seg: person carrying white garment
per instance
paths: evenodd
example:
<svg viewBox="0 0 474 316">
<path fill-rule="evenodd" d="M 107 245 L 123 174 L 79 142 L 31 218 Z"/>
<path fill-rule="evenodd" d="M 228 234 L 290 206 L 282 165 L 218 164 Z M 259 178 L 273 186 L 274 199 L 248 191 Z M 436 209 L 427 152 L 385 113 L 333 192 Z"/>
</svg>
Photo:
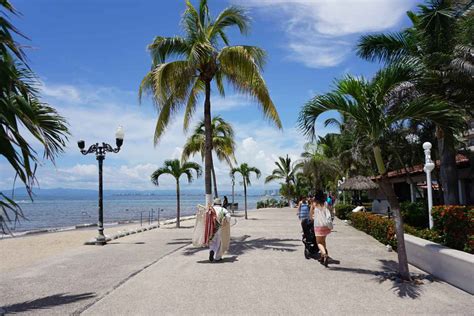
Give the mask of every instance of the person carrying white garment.
<svg viewBox="0 0 474 316">
<path fill-rule="evenodd" d="M 220 205 L 222 204 L 220 198 L 216 198 L 214 201 L 214 205 L 213 207 L 216 213 L 215 226 L 215 232 L 209 243 L 210 251 L 209 258 L 210 262 L 222 260 L 222 255 L 229 249 L 230 239 L 230 222 L 231 216 L 229 212 L 223 207 Z"/>
</svg>

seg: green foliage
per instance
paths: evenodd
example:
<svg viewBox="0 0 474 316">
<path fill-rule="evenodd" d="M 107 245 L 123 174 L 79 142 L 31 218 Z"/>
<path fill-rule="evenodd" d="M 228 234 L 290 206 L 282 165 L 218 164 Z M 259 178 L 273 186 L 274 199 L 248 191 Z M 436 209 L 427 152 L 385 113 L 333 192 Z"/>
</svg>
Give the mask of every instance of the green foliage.
<svg viewBox="0 0 474 316">
<path fill-rule="evenodd" d="M 349 219 L 349 214 L 350 216 L 351 212 L 355 207 L 354 205 L 340 204 L 336 204 L 335 207 L 335 213 L 338 218 L 342 220 Z"/>
<path fill-rule="evenodd" d="M 265 182 L 266 183 L 277 180 L 282 180 L 288 185 L 295 182 L 296 174 L 301 167 L 301 163 L 292 163 L 290 159 L 287 154 L 286 158 L 283 157 L 279 157 L 279 161 L 275 161 L 276 168 L 272 171 L 272 174 L 266 177 Z"/>
<path fill-rule="evenodd" d="M 351 221 L 353 226 L 357 229 L 363 231 L 376 239 L 385 245 L 390 244 L 396 251 L 397 245 L 397 241 L 395 237 L 395 232 L 394 221 L 380 216 L 369 213 L 363 212 L 358 212 L 356 213 L 351 213 L 349 217 Z"/>
<path fill-rule="evenodd" d="M 474 206 L 437 206 L 433 208 L 432 213 L 434 224 L 433 228 L 441 234 L 443 244 L 449 247 L 471 253 L 474 253 Z"/>
<path fill-rule="evenodd" d="M 18 178 L 25 186 L 31 198 L 33 186 L 37 184 L 35 174 L 37 166 L 42 163 L 42 157 L 32 143 L 37 141 L 44 150 L 43 157 L 54 162 L 55 157 L 64 151 L 69 133 L 66 120 L 54 109 L 40 100 L 36 84 L 38 80 L 26 62 L 27 58 L 14 36 L 26 39 L 10 22 L 10 15 L 18 14 L 8 0 L 1 0 L 0 5 L 0 136 L 0 157 L 9 164 L 15 173 L 15 179 Z M 15 214 L 19 217 L 23 217 L 20 206 L 10 198 L 0 192 L 0 211 L 9 221 L 9 213 Z"/>
<path fill-rule="evenodd" d="M 421 229 L 406 224 L 404 225 L 405 231 L 406 233 L 423 239 L 431 241 L 436 243 L 443 244 L 443 239 L 440 233 L 436 230 L 431 230 L 428 228 Z"/>
<path fill-rule="evenodd" d="M 301 155 L 303 162 L 302 164 L 303 172 L 307 177 L 313 191 L 322 190 L 326 190 L 331 183 L 335 183 L 336 179 L 340 176 L 340 169 L 338 164 L 335 159 L 330 158 L 325 155 L 324 151 L 327 146 L 323 145 L 321 138 L 317 143 L 312 142 L 305 144 L 305 151 Z"/>
<path fill-rule="evenodd" d="M 212 148 L 220 161 L 225 161 L 232 168 L 232 162 L 236 162 L 235 156 L 234 154 L 235 150 L 234 131 L 230 123 L 229 123 L 219 116 L 213 117 L 211 122 L 212 138 Z M 197 153 L 200 153 L 203 160 L 205 155 L 205 128 L 204 119 L 197 123 L 197 124 L 192 135 L 187 140 L 183 148 L 181 160 L 186 161 L 191 156 Z"/>
<path fill-rule="evenodd" d="M 257 179 L 260 178 L 261 174 L 260 170 L 258 168 L 249 166 L 247 163 L 243 163 L 238 167 L 232 168 L 230 172 L 230 175 L 233 179 L 233 176 L 234 178 L 236 173 L 240 173 L 243 179 L 244 188 L 251 185 L 250 178 L 251 174 L 254 173 Z"/>
<path fill-rule="evenodd" d="M 262 200 L 257 202 L 257 209 L 264 208 L 278 208 L 287 207 L 288 205 L 288 201 L 284 200 L 277 200 L 273 198 L 268 199 Z"/>
<path fill-rule="evenodd" d="M 411 235 L 456 249 L 470 253 L 474 253 L 474 206 L 437 206 L 433 208 L 434 226 L 432 230 L 428 229 L 421 229 L 405 224 L 404 227 L 405 232 Z M 384 244 L 389 244 L 396 250 L 395 225 L 393 220 L 370 213 L 360 212 L 349 214 L 352 225 L 356 228 L 367 233 Z"/>
<path fill-rule="evenodd" d="M 279 191 L 280 195 L 284 197 L 288 200 L 292 199 L 297 198 L 296 188 L 295 185 L 291 184 L 292 183 L 288 184 L 282 183 Z"/>
<path fill-rule="evenodd" d="M 350 213 L 350 220 L 355 228 L 365 232 L 373 237 L 385 245 L 388 244 L 392 246 L 396 251 L 397 245 L 397 241 L 395 235 L 395 224 L 394 220 L 379 216 L 374 214 L 364 212 Z M 405 232 L 411 235 L 438 243 L 442 243 L 442 237 L 438 231 L 426 229 L 419 229 L 405 224 L 404 227 Z"/>
<path fill-rule="evenodd" d="M 429 224 L 429 218 L 428 209 L 426 203 L 422 202 L 417 202 L 413 203 L 408 201 L 400 203 L 400 210 L 404 223 L 421 229 L 428 228 Z"/>
<path fill-rule="evenodd" d="M 262 76 L 262 70 L 265 63 L 266 54 L 262 49 L 252 46 L 229 46 L 229 40 L 226 34 L 232 27 L 238 28 L 241 34 L 245 34 L 250 27 L 250 18 L 242 8 L 233 6 L 224 9 L 218 16 L 212 15 L 205 0 L 201 0 L 198 8 L 194 7 L 190 1 L 186 1 L 186 9 L 182 16 L 182 25 L 185 36 L 163 37 L 158 35 L 148 47 L 151 56 L 152 64 L 151 70 L 144 76 L 139 89 L 139 99 L 146 93 L 151 96 L 159 112 L 159 116 L 156 124 L 154 142 L 158 143 L 170 122 L 179 111 L 184 108 L 184 129 L 188 127 L 197 106 L 200 95 L 206 95 L 206 101 L 210 102 L 209 98 L 212 81 L 221 96 L 225 95 L 225 81 L 237 91 L 254 99 L 259 105 L 265 117 L 281 129 L 282 125 L 276 109 L 271 99 L 265 82 Z"/>
<path fill-rule="evenodd" d="M 195 171 L 197 177 L 200 177 L 202 173 L 202 170 L 200 165 L 194 162 L 188 162 L 184 161 L 182 164 L 177 158 L 173 160 L 166 160 L 163 167 L 159 168 L 151 174 L 151 179 L 152 183 L 157 186 L 159 185 L 159 180 L 158 182 L 160 176 L 166 174 L 170 175 L 174 177 L 177 183 L 179 182 L 179 178 L 183 175 L 186 175 L 188 182 L 191 183 L 194 179 L 192 171 Z"/>
</svg>

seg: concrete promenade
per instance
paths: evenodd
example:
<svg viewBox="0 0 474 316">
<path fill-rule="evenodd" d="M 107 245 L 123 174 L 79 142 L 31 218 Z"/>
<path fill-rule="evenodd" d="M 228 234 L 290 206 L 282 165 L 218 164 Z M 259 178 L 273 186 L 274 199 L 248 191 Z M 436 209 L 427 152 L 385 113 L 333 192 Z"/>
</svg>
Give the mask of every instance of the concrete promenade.
<svg viewBox="0 0 474 316">
<path fill-rule="evenodd" d="M 418 283 L 399 283 L 389 278 L 396 267 L 396 253 L 386 251 L 385 247 L 369 236 L 356 230 L 340 221 L 336 221 L 334 231 L 328 238 L 328 247 L 332 260 L 327 269 L 316 261 L 304 259 L 299 225 L 294 210 L 286 208 L 261 210 L 249 212 L 249 221 L 237 216 L 237 223 L 231 229 L 231 250 L 220 263 L 209 263 L 207 249 L 196 249 L 191 246 L 192 228 L 174 229 L 159 229 L 125 237 L 105 247 L 85 246 L 47 259 L 35 266 L 16 270 L 0 276 L 0 305 L 8 312 L 39 314 L 136 315 L 174 314 L 179 315 L 214 314 L 282 314 L 286 315 L 315 314 L 437 314 L 473 315 L 474 297 L 450 285 L 427 276 Z M 412 267 L 411 271 L 426 276 L 423 272 Z"/>
</svg>

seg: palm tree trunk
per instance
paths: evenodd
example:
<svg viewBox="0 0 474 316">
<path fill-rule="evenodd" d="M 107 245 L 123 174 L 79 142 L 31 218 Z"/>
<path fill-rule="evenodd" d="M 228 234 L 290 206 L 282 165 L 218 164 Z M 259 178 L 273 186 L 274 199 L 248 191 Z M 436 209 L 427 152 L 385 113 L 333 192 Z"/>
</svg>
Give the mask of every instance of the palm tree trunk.
<svg viewBox="0 0 474 316">
<path fill-rule="evenodd" d="M 211 170 L 212 174 L 212 178 L 214 189 L 214 197 L 217 198 L 218 198 L 217 184 L 215 170 L 214 168 L 213 159 L 211 155 L 211 163 L 212 165 Z"/>
<path fill-rule="evenodd" d="M 244 177 L 243 183 L 244 181 L 244 201 L 245 213 L 245 217 L 246 221 L 248 219 L 247 212 L 247 190 L 245 178 Z"/>
<path fill-rule="evenodd" d="M 288 195 L 287 199 L 288 203 L 288 207 L 290 207 L 290 202 L 291 198 L 289 193 L 290 191 L 290 181 L 287 180 L 286 183 L 288 191 Z"/>
<path fill-rule="evenodd" d="M 404 239 L 404 233 L 403 220 L 401 216 L 399 204 L 395 191 L 386 174 L 385 164 L 384 164 L 382 155 L 381 150 L 379 146 L 375 146 L 373 150 L 374 151 L 374 155 L 379 173 L 383 177 L 379 183 L 382 190 L 386 196 L 392 210 L 394 214 L 395 220 L 395 228 L 397 240 L 397 251 L 399 266 L 399 273 L 401 278 L 405 280 L 410 280 L 410 277 L 407 257 Z"/>
<path fill-rule="evenodd" d="M 440 175 L 441 185 L 443 189 L 443 194 L 444 204 L 449 205 L 455 205 L 459 204 L 458 179 L 456 163 L 456 151 L 454 145 L 454 138 L 453 133 L 439 130 L 440 137 L 438 137 L 438 147 L 440 159 Z"/>
<path fill-rule="evenodd" d="M 179 228 L 180 228 L 180 191 L 179 180 L 176 180 L 176 185 L 177 203 L 177 214 L 176 227 Z"/>
<path fill-rule="evenodd" d="M 212 192 L 211 179 L 212 157 L 212 145 L 211 106 L 210 100 L 211 86 L 210 81 L 206 81 L 205 86 L 206 90 L 205 91 L 204 114 L 205 134 L 205 185 L 206 201 L 206 205 L 212 204 Z"/>
</svg>

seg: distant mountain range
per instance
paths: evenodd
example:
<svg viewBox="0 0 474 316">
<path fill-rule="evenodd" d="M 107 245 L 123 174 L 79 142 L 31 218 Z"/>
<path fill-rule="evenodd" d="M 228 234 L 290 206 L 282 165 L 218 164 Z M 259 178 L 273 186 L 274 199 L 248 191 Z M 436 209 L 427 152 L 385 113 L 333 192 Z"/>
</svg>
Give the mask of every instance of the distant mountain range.
<svg viewBox="0 0 474 316">
<path fill-rule="evenodd" d="M 47 199 L 60 197 L 75 198 L 85 198 L 96 197 L 98 194 L 98 190 L 84 189 L 52 188 L 54 189 L 34 189 L 34 198 L 47 198 Z M 152 196 L 175 195 L 177 191 L 173 190 L 161 190 L 104 190 L 104 197 L 109 196 Z M 10 189 L 4 190 L 0 190 L 2 193 L 9 197 L 13 195 L 15 200 L 22 199 L 28 199 L 28 195 L 25 188 L 16 188 L 14 191 Z M 203 190 L 193 189 L 181 190 L 181 195 L 204 195 Z M 248 195 L 257 195 L 259 196 L 263 194 L 262 190 L 256 190 L 248 191 Z M 228 191 L 223 191 L 219 194 L 230 196 L 232 192 Z M 240 195 L 243 193 L 236 190 L 235 195 Z"/>
</svg>

